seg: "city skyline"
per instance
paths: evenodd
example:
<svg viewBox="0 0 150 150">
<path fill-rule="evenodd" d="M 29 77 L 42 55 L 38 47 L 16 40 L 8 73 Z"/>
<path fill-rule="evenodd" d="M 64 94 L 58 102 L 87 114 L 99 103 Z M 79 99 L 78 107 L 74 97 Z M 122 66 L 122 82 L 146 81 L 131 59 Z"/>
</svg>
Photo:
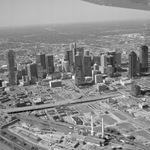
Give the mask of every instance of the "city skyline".
<svg viewBox="0 0 150 150">
<path fill-rule="evenodd" d="M 1 22 L 0 27 L 11 27 L 29 25 L 55 24 L 65 23 L 96 22 L 106 21 L 123 20 L 127 20 L 148 19 L 150 15 L 150 12 L 135 10 L 119 8 L 108 7 L 95 5 L 96 4 L 92 4 L 78 0 L 61 0 L 63 1 L 57 0 L 43 0 L 45 1 L 35 0 L 30 1 L 28 0 L 25 1 L 21 0 L 1 0 L 0 3 L 0 18 Z"/>
</svg>

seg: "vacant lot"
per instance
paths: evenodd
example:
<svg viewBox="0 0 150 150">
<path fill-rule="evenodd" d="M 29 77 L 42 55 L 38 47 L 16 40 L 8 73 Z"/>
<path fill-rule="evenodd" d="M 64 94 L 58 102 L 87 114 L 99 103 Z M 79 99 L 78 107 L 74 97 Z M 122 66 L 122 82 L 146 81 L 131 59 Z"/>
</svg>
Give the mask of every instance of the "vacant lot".
<svg viewBox="0 0 150 150">
<path fill-rule="evenodd" d="M 147 131 L 143 130 L 139 131 L 138 131 L 133 134 L 136 136 L 138 136 L 145 139 L 145 140 L 150 141 L 150 135 Z"/>
<path fill-rule="evenodd" d="M 127 120 L 127 117 L 125 116 L 120 112 L 113 112 L 114 115 L 119 118 L 119 119 L 125 121 L 123 120 Z"/>
<path fill-rule="evenodd" d="M 126 123 L 120 123 L 116 126 L 121 130 L 127 132 L 132 132 L 136 131 L 136 129 L 132 124 L 128 123 L 124 122 Z"/>
<path fill-rule="evenodd" d="M 112 125 L 116 123 L 117 121 L 110 116 L 108 115 L 101 115 L 100 118 L 100 120 L 103 118 L 105 124 L 110 125 Z"/>
</svg>

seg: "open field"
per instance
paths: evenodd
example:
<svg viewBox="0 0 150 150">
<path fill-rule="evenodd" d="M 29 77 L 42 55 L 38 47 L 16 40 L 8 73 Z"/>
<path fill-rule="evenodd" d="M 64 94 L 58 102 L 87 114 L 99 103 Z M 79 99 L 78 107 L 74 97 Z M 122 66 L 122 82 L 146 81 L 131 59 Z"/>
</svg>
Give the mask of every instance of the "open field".
<svg viewBox="0 0 150 150">
<path fill-rule="evenodd" d="M 114 111 L 116 112 L 112 112 L 113 114 L 121 120 L 123 121 L 128 119 L 127 118 L 127 117 L 122 114 L 120 113 L 122 112 L 117 111 L 119 112 Z"/>
</svg>

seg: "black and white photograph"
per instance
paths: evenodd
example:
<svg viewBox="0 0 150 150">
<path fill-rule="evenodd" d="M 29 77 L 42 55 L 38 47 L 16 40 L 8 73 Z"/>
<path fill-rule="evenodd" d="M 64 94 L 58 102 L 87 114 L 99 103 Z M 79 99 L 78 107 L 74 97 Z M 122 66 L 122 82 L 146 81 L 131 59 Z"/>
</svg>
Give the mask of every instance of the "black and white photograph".
<svg viewBox="0 0 150 150">
<path fill-rule="evenodd" d="M 0 0 L 0 150 L 150 150 L 150 0 Z"/>
</svg>

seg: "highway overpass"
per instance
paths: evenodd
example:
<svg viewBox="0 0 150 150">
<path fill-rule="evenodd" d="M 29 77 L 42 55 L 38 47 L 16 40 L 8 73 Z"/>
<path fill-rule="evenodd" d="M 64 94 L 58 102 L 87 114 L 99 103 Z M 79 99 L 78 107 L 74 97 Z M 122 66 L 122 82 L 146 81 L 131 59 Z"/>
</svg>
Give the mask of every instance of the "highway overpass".
<svg viewBox="0 0 150 150">
<path fill-rule="evenodd" d="M 73 105 L 77 104 L 86 103 L 97 101 L 106 99 L 113 98 L 121 96 L 121 94 L 119 93 L 113 93 L 113 94 L 102 96 L 91 97 L 85 98 L 74 100 L 69 100 L 58 102 L 57 102 L 54 104 L 46 104 L 31 106 L 19 107 L 11 108 L 1 109 L 2 112 L 9 113 L 16 113 L 28 111 L 39 110 L 43 109 L 56 107 L 59 106 L 66 106 Z"/>
</svg>

